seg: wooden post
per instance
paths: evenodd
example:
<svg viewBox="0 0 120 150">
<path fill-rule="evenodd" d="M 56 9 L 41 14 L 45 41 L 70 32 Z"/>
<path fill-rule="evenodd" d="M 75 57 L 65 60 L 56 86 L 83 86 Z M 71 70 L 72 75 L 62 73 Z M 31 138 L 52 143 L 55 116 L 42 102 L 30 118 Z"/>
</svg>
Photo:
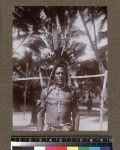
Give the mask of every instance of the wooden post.
<svg viewBox="0 0 120 150">
<path fill-rule="evenodd" d="M 39 72 L 40 84 L 42 88 L 43 86 L 43 80 L 41 70 L 40 66 L 39 68 Z"/>
<path fill-rule="evenodd" d="M 103 119 L 104 105 L 104 95 L 106 87 L 107 77 L 108 72 L 106 70 L 103 82 L 103 89 L 101 95 L 101 99 L 100 112 L 100 130 L 102 130 L 103 123 Z"/>
<path fill-rule="evenodd" d="M 25 118 L 26 105 L 27 93 L 27 84 L 28 80 L 25 81 L 25 85 L 24 98 L 24 120 Z M 28 69 L 28 61 L 26 64 L 26 77 L 27 79 Z"/>
</svg>

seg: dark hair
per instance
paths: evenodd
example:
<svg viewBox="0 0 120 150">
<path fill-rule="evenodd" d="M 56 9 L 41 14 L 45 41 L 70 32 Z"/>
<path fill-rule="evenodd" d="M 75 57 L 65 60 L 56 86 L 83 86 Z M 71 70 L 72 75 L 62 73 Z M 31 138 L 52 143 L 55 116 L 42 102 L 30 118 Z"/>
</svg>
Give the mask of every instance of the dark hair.
<svg viewBox="0 0 120 150">
<path fill-rule="evenodd" d="M 59 60 L 55 65 L 51 72 L 50 77 L 48 83 L 47 89 L 47 93 L 48 93 L 50 85 L 53 84 L 54 80 L 53 82 L 55 76 L 55 72 L 58 67 L 63 67 L 66 73 L 66 83 L 68 83 L 68 76 L 67 63 L 66 64 L 64 59 L 59 59 Z"/>
</svg>

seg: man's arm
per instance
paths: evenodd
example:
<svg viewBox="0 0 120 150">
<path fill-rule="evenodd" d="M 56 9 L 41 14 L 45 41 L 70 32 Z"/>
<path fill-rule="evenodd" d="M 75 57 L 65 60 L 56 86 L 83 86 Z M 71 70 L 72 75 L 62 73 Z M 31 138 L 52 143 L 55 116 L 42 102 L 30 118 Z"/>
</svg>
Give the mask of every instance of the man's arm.
<svg viewBox="0 0 120 150">
<path fill-rule="evenodd" d="M 38 100 L 37 105 L 37 130 L 39 131 L 43 131 L 44 124 L 45 114 L 45 108 L 46 94 L 46 89 L 42 90 L 40 98 L 40 100 Z"/>
</svg>

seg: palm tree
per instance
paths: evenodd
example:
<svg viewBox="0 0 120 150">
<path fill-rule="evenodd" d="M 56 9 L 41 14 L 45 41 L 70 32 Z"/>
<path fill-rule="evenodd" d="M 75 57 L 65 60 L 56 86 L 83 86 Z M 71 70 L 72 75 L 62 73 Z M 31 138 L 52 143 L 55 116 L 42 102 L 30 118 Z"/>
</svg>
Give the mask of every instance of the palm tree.
<svg viewBox="0 0 120 150">
<path fill-rule="evenodd" d="M 107 19 L 106 8 L 103 9 L 103 6 L 101 9 L 97 7 L 98 8 L 94 7 L 89 7 L 91 8 L 85 8 L 85 10 L 81 12 L 80 13 L 85 29 L 90 41 L 92 49 L 94 52 L 94 53 L 99 65 L 99 69 L 102 74 L 105 70 L 105 67 L 102 62 L 100 55 L 102 55 L 103 51 L 106 51 L 107 47 L 107 33 L 106 35 L 107 31 Z M 91 24 L 93 29 L 92 28 L 93 32 L 89 33 L 91 32 L 88 29 L 88 25 L 86 24 Z M 87 19 L 85 18 L 89 15 L 90 17 Z M 101 54 L 101 49 L 103 50 Z M 101 42 L 104 40 L 104 43 Z M 93 39 L 92 37 L 93 35 Z"/>
</svg>

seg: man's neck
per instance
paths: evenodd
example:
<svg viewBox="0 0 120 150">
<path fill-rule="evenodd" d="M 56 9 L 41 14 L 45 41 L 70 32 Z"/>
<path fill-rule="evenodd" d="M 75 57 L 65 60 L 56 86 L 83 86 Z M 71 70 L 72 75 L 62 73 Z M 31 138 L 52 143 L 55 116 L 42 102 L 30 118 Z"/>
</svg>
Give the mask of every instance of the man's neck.
<svg viewBox="0 0 120 150">
<path fill-rule="evenodd" d="M 56 84 L 55 87 L 62 89 L 66 87 L 66 84 L 62 85 L 60 85 Z"/>
</svg>

